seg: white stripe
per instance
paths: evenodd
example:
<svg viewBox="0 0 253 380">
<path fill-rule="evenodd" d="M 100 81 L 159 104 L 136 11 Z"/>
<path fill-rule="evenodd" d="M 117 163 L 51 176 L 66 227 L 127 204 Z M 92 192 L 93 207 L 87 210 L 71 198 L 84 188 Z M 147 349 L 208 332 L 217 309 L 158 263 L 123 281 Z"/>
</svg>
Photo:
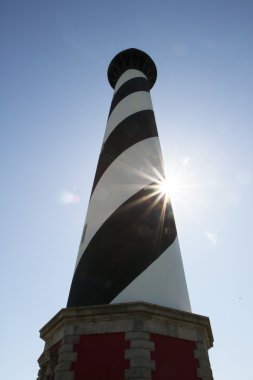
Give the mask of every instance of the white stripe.
<svg viewBox="0 0 253 380">
<path fill-rule="evenodd" d="M 189 312 L 191 312 L 190 302 L 187 287 L 179 245 L 177 237 L 173 244 L 155 261 L 115 298 L 112 303 L 130 302 L 141 301 L 147 302 L 177 309 Z"/>
<path fill-rule="evenodd" d="M 126 97 L 120 102 L 117 105 L 112 112 L 108 120 L 107 124 L 104 139 L 104 143 L 108 137 L 119 123 L 121 122 L 129 116 L 137 112 L 145 110 L 153 110 L 151 98 L 149 92 L 144 91 L 140 91 L 131 94 Z"/>
<path fill-rule="evenodd" d="M 153 137 L 144 140 L 132 146 L 117 157 L 104 173 L 97 184 L 90 200 L 85 224 L 87 224 L 86 232 L 84 240 L 79 249 L 76 266 L 77 265 L 85 249 L 94 235 L 105 221 L 109 218 L 111 214 L 133 195 L 151 183 L 160 180 L 164 173 L 160 146 L 158 137 Z"/>
<path fill-rule="evenodd" d="M 141 77 L 147 79 L 147 78 L 144 74 L 144 73 L 138 70 L 132 69 L 128 69 L 121 75 L 117 82 L 115 86 L 114 95 L 122 85 L 129 80 L 139 77 Z"/>
</svg>

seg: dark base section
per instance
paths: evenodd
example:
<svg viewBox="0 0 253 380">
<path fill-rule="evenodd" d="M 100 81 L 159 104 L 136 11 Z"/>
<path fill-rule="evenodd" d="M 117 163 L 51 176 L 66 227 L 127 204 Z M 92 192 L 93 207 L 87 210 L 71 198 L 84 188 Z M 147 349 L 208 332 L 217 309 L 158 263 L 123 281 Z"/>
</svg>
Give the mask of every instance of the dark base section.
<svg viewBox="0 0 253 380">
<path fill-rule="evenodd" d="M 163 380 L 167 379 L 180 380 L 213 380 L 208 354 L 208 349 L 212 346 L 213 340 L 209 319 L 203 316 L 140 302 L 132 303 L 63 309 L 41 329 L 41 336 L 45 343 L 45 350 L 39 359 L 40 369 L 37 380 L 81 380 L 85 379 L 100 380 Z"/>
</svg>

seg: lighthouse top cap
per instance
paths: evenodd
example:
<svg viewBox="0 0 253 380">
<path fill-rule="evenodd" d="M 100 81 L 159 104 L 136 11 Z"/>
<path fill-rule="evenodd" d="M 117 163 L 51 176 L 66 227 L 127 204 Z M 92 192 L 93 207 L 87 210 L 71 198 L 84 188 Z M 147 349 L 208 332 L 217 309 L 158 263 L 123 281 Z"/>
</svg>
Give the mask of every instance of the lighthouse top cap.
<svg viewBox="0 0 253 380">
<path fill-rule="evenodd" d="M 114 88 L 119 78 L 126 70 L 130 69 L 134 69 L 139 70 L 145 74 L 147 78 L 150 85 L 150 89 L 152 88 L 156 80 L 157 76 L 157 70 L 155 64 L 149 55 L 142 51 L 134 48 L 130 48 L 119 53 L 114 57 L 109 65 L 107 74 L 110 85 Z"/>
</svg>

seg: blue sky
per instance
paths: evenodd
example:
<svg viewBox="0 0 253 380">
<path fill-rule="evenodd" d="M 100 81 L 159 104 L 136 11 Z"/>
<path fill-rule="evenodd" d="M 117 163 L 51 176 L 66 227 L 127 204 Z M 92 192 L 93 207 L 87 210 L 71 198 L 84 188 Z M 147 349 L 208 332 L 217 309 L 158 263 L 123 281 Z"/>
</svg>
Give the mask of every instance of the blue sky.
<svg viewBox="0 0 253 380">
<path fill-rule="evenodd" d="M 112 95 L 106 75 L 108 65 L 115 54 L 126 48 L 135 47 L 146 51 L 155 61 L 158 71 L 158 79 L 151 93 L 164 157 L 170 178 L 177 180 L 177 190 L 172 194 L 174 210 L 193 312 L 210 317 L 215 341 L 210 356 L 215 380 L 251 380 L 253 299 L 252 219 L 253 151 L 252 129 L 253 115 L 252 99 L 253 77 L 253 2 L 244 0 L 124 1 L 38 0 L 10 1 L 2 0 L 0 7 L 0 31 L 1 49 L 0 72 L 0 172 L 1 194 L 0 200 L 1 230 L 0 282 L 2 314 L 1 374 L 4 379 L 35 379 L 38 371 L 37 359 L 44 349 L 38 331 L 54 314 L 66 304 L 90 193 Z"/>
</svg>

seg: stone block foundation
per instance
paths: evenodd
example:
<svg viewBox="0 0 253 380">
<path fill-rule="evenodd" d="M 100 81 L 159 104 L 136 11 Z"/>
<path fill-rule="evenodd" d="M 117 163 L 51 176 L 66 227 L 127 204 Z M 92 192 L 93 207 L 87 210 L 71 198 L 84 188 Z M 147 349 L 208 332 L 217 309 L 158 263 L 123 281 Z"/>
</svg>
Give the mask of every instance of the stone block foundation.
<svg viewBox="0 0 253 380">
<path fill-rule="evenodd" d="M 71 308 L 62 309 L 41 329 L 40 334 L 45 343 L 44 351 L 38 361 L 40 367 L 37 380 L 162 380 L 166 379 L 181 380 L 213 380 L 208 354 L 208 350 L 213 344 L 213 338 L 209 320 L 207 317 L 142 302 Z"/>
</svg>

